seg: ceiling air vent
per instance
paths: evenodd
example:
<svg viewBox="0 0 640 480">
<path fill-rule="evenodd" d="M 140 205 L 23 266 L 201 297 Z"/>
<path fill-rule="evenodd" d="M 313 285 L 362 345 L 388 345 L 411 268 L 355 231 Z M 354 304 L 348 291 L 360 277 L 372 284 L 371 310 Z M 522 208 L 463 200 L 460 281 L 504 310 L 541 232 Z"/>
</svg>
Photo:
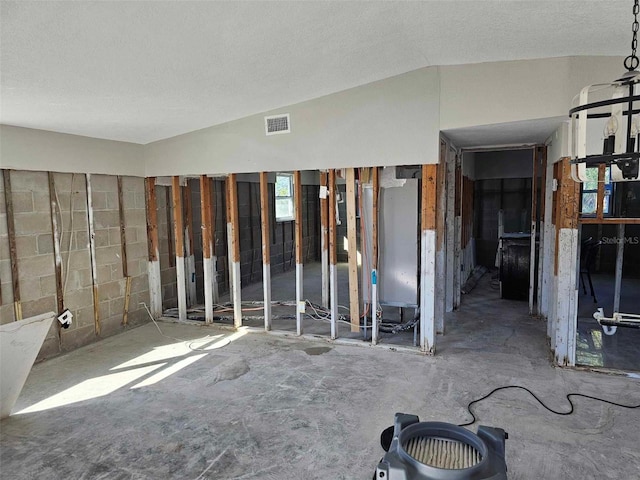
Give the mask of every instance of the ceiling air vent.
<svg viewBox="0 0 640 480">
<path fill-rule="evenodd" d="M 289 114 L 281 114 L 279 115 L 269 116 L 265 117 L 265 130 L 267 136 L 277 134 L 290 133 L 290 118 Z"/>
</svg>

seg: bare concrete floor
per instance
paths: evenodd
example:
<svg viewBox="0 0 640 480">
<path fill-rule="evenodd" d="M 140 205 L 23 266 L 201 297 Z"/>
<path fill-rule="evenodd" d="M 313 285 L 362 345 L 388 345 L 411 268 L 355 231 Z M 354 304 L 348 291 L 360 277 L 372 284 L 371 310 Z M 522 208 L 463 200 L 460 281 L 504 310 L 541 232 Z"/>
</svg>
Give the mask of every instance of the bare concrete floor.
<svg viewBox="0 0 640 480">
<path fill-rule="evenodd" d="M 578 392 L 628 403 L 640 403 L 640 379 L 581 371 L 556 369 L 549 365 L 543 326 L 522 313 L 522 305 L 516 302 L 497 319 L 490 303 L 479 293 L 465 297 L 462 308 L 450 319 L 448 334 L 439 338 L 439 355 L 430 357 L 369 347 L 348 346 L 279 337 L 264 333 L 235 333 L 215 327 L 160 323 L 165 334 L 175 339 L 162 337 L 151 323 L 35 366 L 12 416 L 0 422 L 0 476 L 15 479 L 370 479 L 382 453 L 378 436 L 398 411 L 418 414 L 422 419 L 460 423 L 468 420 L 464 405 L 500 385 L 517 384 L 531 388 L 555 409 L 566 409 L 564 393 Z M 506 455 L 510 479 L 639 478 L 640 452 L 637 446 L 640 410 L 626 410 L 584 399 L 576 399 L 576 414 L 568 417 L 552 416 L 523 392 L 502 392 L 475 407 L 481 423 L 505 428 L 509 433 Z M 189 349 L 188 344 L 176 339 L 195 340 Z"/>
</svg>

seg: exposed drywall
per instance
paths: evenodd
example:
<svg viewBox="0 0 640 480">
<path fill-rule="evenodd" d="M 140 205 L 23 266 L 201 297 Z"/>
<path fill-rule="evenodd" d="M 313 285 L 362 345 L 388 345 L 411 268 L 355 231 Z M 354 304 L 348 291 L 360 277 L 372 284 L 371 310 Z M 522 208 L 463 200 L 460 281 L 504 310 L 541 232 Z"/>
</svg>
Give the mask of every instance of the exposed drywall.
<svg viewBox="0 0 640 480">
<path fill-rule="evenodd" d="M 242 173 L 283 170 L 353 167 L 360 166 L 435 163 L 438 159 L 439 131 L 439 85 L 437 68 L 425 68 L 306 102 L 149 144 L 145 148 L 147 175 Z M 291 134 L 265 136 L 264 115 L 290 113 Z"/>
<path fill-rule="evenodd" d="M 561 158 L 569 156 L 569 126 L 568 121 L 560 126 L 545 142 L 548 148 L 547 156 L 548 160 L 548 163 L 555 163 Z"/>
<path fill-rule="evenodd" d="M 6 169 L 48 171 L 75 173 L 98 173 L 118 175 L 144 176 L 144 161 L 143 152 L 144 146 L 136 144 L 114 141 L 4 125 L 0 125 L 0 166 Z"/>
</svg>

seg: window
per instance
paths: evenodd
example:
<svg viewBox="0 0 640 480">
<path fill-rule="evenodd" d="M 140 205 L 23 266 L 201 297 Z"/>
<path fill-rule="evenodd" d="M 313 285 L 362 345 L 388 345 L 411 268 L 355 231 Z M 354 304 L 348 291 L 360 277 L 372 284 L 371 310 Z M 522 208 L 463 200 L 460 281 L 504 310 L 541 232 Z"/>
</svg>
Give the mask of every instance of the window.
<svg viewBox="0 0 640 480">
<path fill-rule="evenodd" d="M 586 169 L 586 174 L 587 180 L 582 185 L 582 204 L 581 213 L 584 215 L 595 215 L 597 208 L 598 171 L 598 167 L 591 167 Z M 611 213 L 612 184 L 610 177 L 610 165 L 605 170 L 605 193 L 603 205 L 603 214 L 608 215 Z"/>
<path fill-rule="evenodd" d="M 293 179 L 293 174 L 276 174 L 275 189 L 275 199 L 276 221 L 287 221 L 294 220 L 294 202 Z"/>
</svg>

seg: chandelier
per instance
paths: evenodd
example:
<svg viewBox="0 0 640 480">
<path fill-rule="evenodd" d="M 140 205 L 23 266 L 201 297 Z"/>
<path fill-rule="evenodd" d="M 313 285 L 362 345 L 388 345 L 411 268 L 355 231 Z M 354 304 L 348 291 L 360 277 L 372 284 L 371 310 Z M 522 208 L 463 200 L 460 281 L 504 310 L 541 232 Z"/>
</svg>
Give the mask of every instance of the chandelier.
<svg viewBox="0 0 640 480">
<path fill-rule="evenodd" d="M 640 138 L 640 109 L 638 103 L 640 99 L 640 72 L 637 71 L 640 61 L 636 54 L 637 42 L 637 35 L 639 28 L 638 15 L 640 11 L 639 0 L 634 0 L 631 50 L 631 54 L 624 59 L 624 66 L 627 70 L 619 79 L 607 84 L 597 84 L 584 87 L 574 99 L 569 113 L 571 118 L 570 139 L 572 174 L 576 181 L 587 181 L 586 168 L 603 164 L 611 166 L 611 181 L 622 181 L 637 180 L 639 176 Z"/>
</svg>

